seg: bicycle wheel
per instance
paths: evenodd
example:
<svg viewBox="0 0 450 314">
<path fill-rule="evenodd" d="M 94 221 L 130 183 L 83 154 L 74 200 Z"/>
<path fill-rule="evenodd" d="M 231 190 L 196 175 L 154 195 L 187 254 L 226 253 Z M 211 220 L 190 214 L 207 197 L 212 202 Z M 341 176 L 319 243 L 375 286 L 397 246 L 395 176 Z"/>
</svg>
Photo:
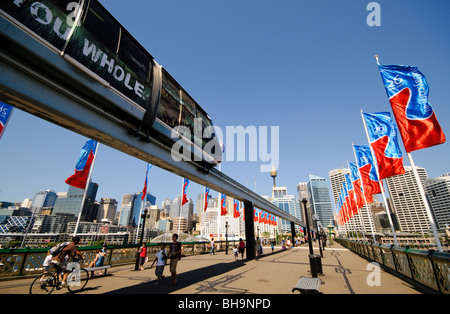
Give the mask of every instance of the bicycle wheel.
<svg viewBox="0 0 450 314">
<path fill-rule="evenodd" d="M 83 268 L 79 268 L 78 270 L 75 270 L 70 273 L 67 278 L 68 290 L 73 293 L 79 292 L 80 291 L 84 289 L 88 282 L 89 278 L 89 274 L 87 270 Z"/>
<path fill-rule="evenodd" d="M 56 279 L 53 274 L 42 274 L 37 277 L 34 280 L 30 286 L 29 293 L 32 294 L 50 294 L 54 290 L 56 283 Z"/>
</svg>

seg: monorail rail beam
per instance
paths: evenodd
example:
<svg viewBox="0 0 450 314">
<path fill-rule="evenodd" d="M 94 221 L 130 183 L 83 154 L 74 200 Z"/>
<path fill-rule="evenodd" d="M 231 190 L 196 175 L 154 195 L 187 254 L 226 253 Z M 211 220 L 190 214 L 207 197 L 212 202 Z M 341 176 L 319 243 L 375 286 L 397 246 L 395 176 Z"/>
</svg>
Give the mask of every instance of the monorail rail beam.
<svg viewBox="0 0 450 314">
<path fill-rule="evenodd" d="M 128 107 L 132 110 L 136 110 L 130 103 L 103 85 L 87 76 L 49 48 L 32 39 L 24 32 L 4 19 L 0 17 L 0 100 L 29 113 L 89 138 L 93 139 L 136 158 L 149 162 L 161 168 L 239 200 L 298 225 L 304 225 L 300 220 L 290 215 L 260 196 L 216 169 L 211 169 L 208 174 L 204 174 L 195 162 L 178 162 L 172 159 L 171 150 L 151 137 L 150 143 L 144 142 L 138 138 L 130 135 L 130 128 L 113 112 L 107 112 L 104 108 L 104 103 L 111 103 L 120 108 Z"/>
</svg>

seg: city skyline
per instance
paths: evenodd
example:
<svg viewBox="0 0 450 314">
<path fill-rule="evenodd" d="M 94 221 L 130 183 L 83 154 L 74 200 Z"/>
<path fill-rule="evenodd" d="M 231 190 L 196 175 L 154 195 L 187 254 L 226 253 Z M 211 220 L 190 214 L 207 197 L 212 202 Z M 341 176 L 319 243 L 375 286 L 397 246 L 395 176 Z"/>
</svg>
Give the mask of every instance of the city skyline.
<svg viewBox="0 0 450 314">
<path fill-rule="evenodd" d="M 430 100 L 445 134 L 449 134 L 450 112 L 446 107 L 449 64 L 447 60 L 450 50 L 446 32 L 450 25 L 445 13 L 450 8 L 450 4 L 434 1 L 425 4 L 420 1 L 379 1 L 382 10 L 381 27 L 366 25 L 367 3 L 320 1 L 314 3 L 295 1 L 244 3 L 185 3 L 178 1 L 167 3 L 141 3 L 124 8 L 123 1 L 105 1 L 105 6 L 180 83 L 210 115 L 216 125 L 225 130 L 227 126 L 280 126 L 278 184 L 292 191 L 311 174 L 326 178 L 329 170 L 342 167 L 354 159 L 351 144 L 367 144 L 360 115 L 360 108 L 367 112 L 391 111 L 373 55 L 378 54 L 382 64 L 415 64 L 427 77 L 430 87 Z M 15 108 L 0 143 L 0 200 L 13 202 L 31 198 L 40 190 L 66 191 L 68 187 L 63 181 L 72 173 L 81 148 L 87 139 Z M 91 180 L 99 184 L 98 198 L 115 198 L 121 204 L 123 194 L 143 191 L 146 163 L 101 144 Z M 254 162 L 248 161 L 223 162 L 222 171 L 260 195 L 270 195 L 273 182 L 269 174 L 260 172 L 261 160 Z M 181 194 L 182 178 L 154 166 L 149 173 L 149 190 L 160 202 L 166 197 L 173 199 Z M 448 171 L 449 143 L 412 153 L 417 166 L 426 167 L 429 178 L 435 178 Z M 193 199 L 204 188 L 191 181 L 187 195 Z M 148 19 L 147 14 L 154 11 L 161 12 Z M 182 23 L 187 15 L 192 23 Z M 176 40 L 167 34 L 179 34 Z M 419 40 L 421 45 L 410 46 Z M 163 32 L 159 31 L 161 25 L 165 25 Z M 409 27 L 413 20 L 416 27 Z"/>
</svg>

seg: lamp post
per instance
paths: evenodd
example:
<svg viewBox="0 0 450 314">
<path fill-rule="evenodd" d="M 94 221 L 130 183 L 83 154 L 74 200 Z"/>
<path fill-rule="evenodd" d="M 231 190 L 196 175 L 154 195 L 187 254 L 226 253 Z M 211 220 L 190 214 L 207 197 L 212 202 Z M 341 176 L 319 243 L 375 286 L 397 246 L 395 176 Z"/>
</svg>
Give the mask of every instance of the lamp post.
<svg viewBox="0 0 450 314">
<path fill-rule="evenodd" d="M 145 208 L 143 213 L 141 216 L 142 220 L 143 218 L 142 226 L 141 235 L 138 248 L 142 247 L 144 234 L 145 227 L 145 223 L 148 211 L 147 208 Z M 137 254 L 135 268 L 136 272 L 139 268 L 139 254 Z M 139 253 L 139 250 L 138 251 Z"/>
<path fill-rule="evenodd" d="M 313 278 L 317 278 L 317 274 L 322 272 L 321 258 L 320 255 L 314 255 L 313 252 L 309 223 L 307 206 L 306 205 L 307 201 L 304 197 L 302 200 L 304 207 L 306 225 L 308 236 L 309 252 L 311 253 L 309 254 L 310 266 L 311 274 Z"/>
<path fill-rule="evenodd" d="M 317 234 L 319 249 L 321 257 L 323 257 L 322 247 L 320 238 L 321 236 L 320 228 L 319 225 L 318 221 L 319 217 L 316 213 L 315 215 L 314 213 L 313 218 L 316 228 L 317 232 L 316 232 Z"/>
<path fill-rule="evenodd" d="M 228 221 L 226 221 L 225 224 L 226 232 L 225 237 L 226 235 L 226 254 L 228 254 L 228 230 L 229 224 L 228 226 Z"/>
</svg>

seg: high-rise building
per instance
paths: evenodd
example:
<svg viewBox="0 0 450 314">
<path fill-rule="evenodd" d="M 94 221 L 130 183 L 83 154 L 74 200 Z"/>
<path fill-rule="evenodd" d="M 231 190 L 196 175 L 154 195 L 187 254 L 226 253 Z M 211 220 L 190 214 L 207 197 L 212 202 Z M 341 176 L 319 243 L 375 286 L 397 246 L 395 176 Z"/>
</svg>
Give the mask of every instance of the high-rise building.
<svg viewBox="0 0 450 314">
<path fill-rule="evenodd" d="M 54 206 L 56 201 L 58 197 L 55 191 L 50 190 L 46 190 L 44 191 L 40 191 L 36 193 L 31 206 L 32 211 L 36 213 L 39 213 L 40 209 L 44 207 L 50 207 Z"/>
<path fill-rule="evenodd" d="M 312 213 L 318 215 L 318 221 L 324 229 L 326 226 L 334 221 L 333 211 L 333 207 L 331 201 L 329 188 L 327 179 L 319 177 L 314 175 L 310 175 L 308 185 L 307 183 L 308 188 L 311 198 L 310 198 Z"/>
<path fill-rule="evenodd" d="M 118 203 L 117 200 L 110 198 L 101 198 L 99 209 L 97 217 L 97 221 L 107 220 L 112 222 L 114 221 Z"/>
<path fill-rule="evenodd" d="M 299 202 L 295 196 L 287 194 L 287 187 L 273 187 L 272 194 L 272 198 L 269 199 L 271 202 L 282 210 L 298 219 L 302 219 Z M 291 233 L 291 224 L 288 220 L 280 219 L 278 221 L 278 227 L 282 229 L 282 232 L 287 233 Z M 295 225 L 296 231 L 299 231 L 299 226 Z"/>
<path fill-rule="evenodd" d="M 58 197 L 55 202 L 52 214 L 56 214 L 63 215 L 68 217 L 69 221 L 77 220 L 82 202 L 84 193 L 85 190 L 69 186 L 68 191 L 65 197 Z M 94 203 L 98 188 L 98 184 L 90 181 L 88 189 L 81 216 L 81 221 L 92 221 L 91 219 L 93 215 L 92 214 L 95 209 Z M 64 195 L 63 193 L 58 195 Z"/>
<path fill-rule="evenodd" d="M 134 194 L 125 194 L 122 201 L 121 210 L 119 220 L 119 225 L 124 226 L 130 226 L 134 228 L 137 228 L 139 224 L 141 214 L 141 208 L 143 210 L 147 207 L 151 205 L 156 205 L 156 197 L 148 193 L 145 201 L 144 207 L 142 207 L 142 192 Z"/>
<path fill-rule="evenodd" d="M 375 226 L 373 215 L 369 204 L 362 206 L 362 208 L 358 210 L 358 214 L 354 215 L 345 226 L 341 226 L 341 232 L 352 231 L 360 231 L 369 232 L 376 231 Z M 345 175 L 350 173 L 350 169 L 346 168 L 342 168 L 340 169 L 334 169 L 329 172 L 330 184 L 334 202 L 333 207 L 335 208 L 338 203 L 340 194 L 344 183 L 346 182 Z"/>
<path fill-rule="evenodd" d="M 417 183 L 411 166 L 404 166 L 405 170 L 405 174 L 395 176 L 387 178 L 386 181 L 390 196 L 397 216 L 401 231 L 406 232 L 418 232 L 422 233 L 431 231 L 431 226 L 428 218 L 423 200 L 420 194 L 419 188 Z M 425 169 L 421 167 L 416 167 L 417 171 L 422 182 L 427 179 L 427 174 Z"/>
<path fill-rule="evenodd" d="M 438 230 L 444 232 L 446 228 L 446 226 L 450 225 L 450 173 L 446 173 L 440 177 L 424 180 L 424 187 L 426 194 L 428 200 L 437 225 Z"/>
</svg>

